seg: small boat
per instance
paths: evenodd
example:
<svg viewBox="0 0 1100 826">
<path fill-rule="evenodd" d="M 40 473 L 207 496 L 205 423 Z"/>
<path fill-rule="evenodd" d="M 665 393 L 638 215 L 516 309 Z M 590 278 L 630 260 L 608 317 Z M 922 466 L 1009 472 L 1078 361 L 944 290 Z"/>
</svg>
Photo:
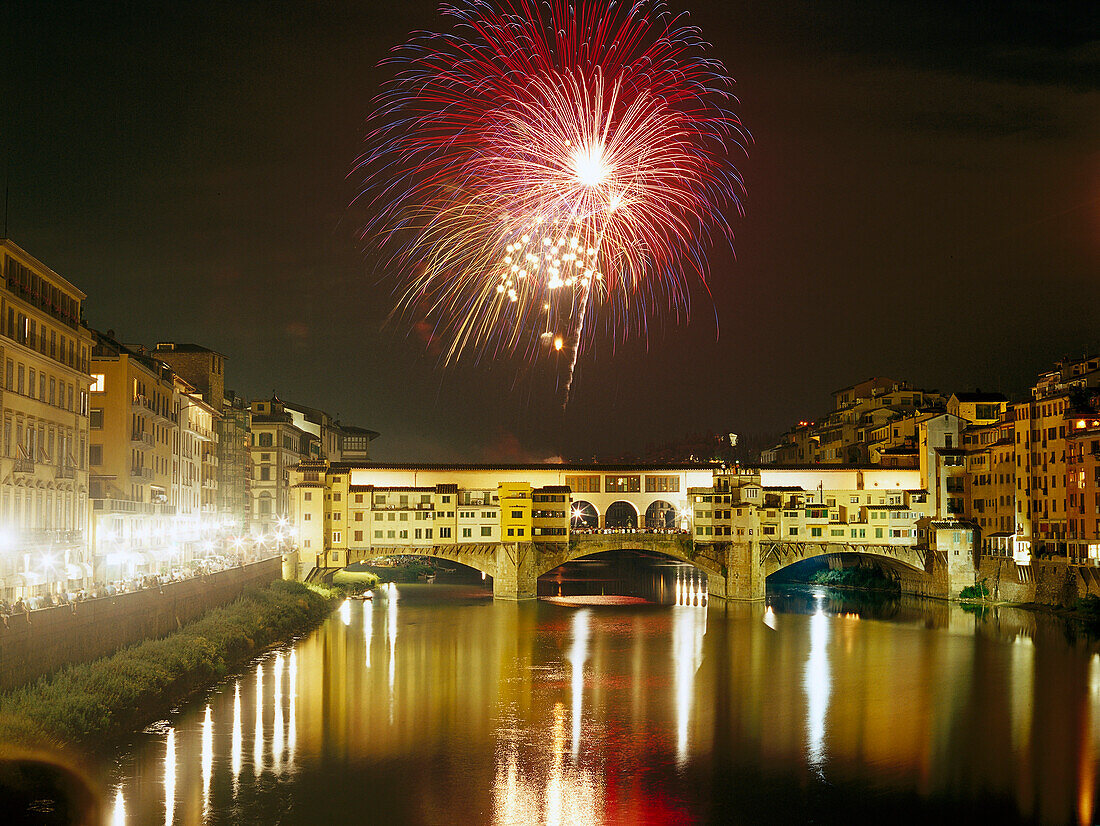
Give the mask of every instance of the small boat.
<svg viewBox="0 0 1100 826">
<path fill-rule="evenodd" d="M 351 599 L 362 600 L 373 600 L 373 593 L 370 589 L 361 593 L 351 595 Z"/>
</svg>

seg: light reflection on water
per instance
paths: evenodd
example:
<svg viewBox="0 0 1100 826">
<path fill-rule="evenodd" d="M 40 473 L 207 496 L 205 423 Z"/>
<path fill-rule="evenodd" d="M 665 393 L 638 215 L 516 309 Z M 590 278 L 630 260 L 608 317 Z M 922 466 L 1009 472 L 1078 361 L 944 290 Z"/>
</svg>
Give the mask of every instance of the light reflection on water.
<svg viewBox="0 0 1100 826">
<path fill-rule="evenodd" d="M 771 597 L 769 606 L 708 605 L 698 579 L 688 571 L 674 581 L 674 606 L 585 606 L 493 603 L 467 590 L 424 586 L 377 590 L 376 600 L 342 606 L 314 635 L 259 659 L 251 668 L 142 737 L 117 771 L 107 759 L 103 769 L 110 823 L 346 822 L 361 814 L 362 800 L 374 801 L 392 822 L 535 823 L 662 822 L 801 822 L 825 805 L 859 823 L 861 807 L 896 798 L 896 822 L 970 812 L 1007 823 L 1030 818 L 1047 823 L 1093 822 L 1100 730 L 1100 655 L 1086 642 L 1068 640 L 1062 628 L 1022 613 L 1000 612 L 995 625 L 945 604 L 893 603 L 866 608 L 836 602 L 824 592 Z M 246 719 L 254 720 L 252 750 L 244 746 Z M 382 656 L 388 668 L 370 668 Z"/>
</svg>

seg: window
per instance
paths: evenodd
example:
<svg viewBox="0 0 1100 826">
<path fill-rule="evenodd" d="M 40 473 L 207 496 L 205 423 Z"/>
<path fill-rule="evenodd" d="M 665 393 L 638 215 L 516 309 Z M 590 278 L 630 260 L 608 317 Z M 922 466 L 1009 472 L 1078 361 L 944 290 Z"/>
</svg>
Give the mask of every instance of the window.
<svg viewBox="0 0 1100 826">
<path fill-rule="evenodd" d="M 378 539 L 382 539 L 383 531 L 381 530 L 375 530 L 374 533 L 374 538 Z"/>
<path fill-rule="evenodd" d="M 332 543 L 341 543 L 341 531 L 332 531 Z"/>
<path fill-rule="evenodd" d="M 339 492 L 334 492 L 332 495 L 332 501 L 341 501 L 341 493 Z"/>
<path fill-rule="evenodd" d="M 523 512 L 520 510 L 511 510 L 511 517 L 514 519 L 519 519 L 523 517 Z"/>
<path fill-rule="evenodd" d="M 640 492 L 641 477 L 637 475 L 632 475 L 614 476 L 610 475 L 605 477 L 605 493 L 633 493 Z"/>
<path fill-rule="evenodd" d="M 597 475 L 586 475 L 582 476 L 565 476 L 565 484 L 575 493 L 596 493 L 600 492 L 600 477 Z"/>
<path fill-rule="evenodd" d="M 342 512 L 334 512 L 332 515 L 332 519 L 335 520 L 340 520 L 342 517 Z"/>
<path fill-rule="evenodd" d="M 260 481 L 270 481 L 271 478 L 270 473 L 271 468 L 268 466 L 262 466 L 260 469 Z"/>
<path fill-rule="evenodd" d="M 104 418 L 104 412 L 102 408 L 91 408 L 89 416 L 89 428 L 97 430 L 103 428 Z"/>
<path fill-rule="evenodd" d="M 679 475 L 649 475 L 647 474 L 645 478 L 645 489 L 647 493 L 658 492 L 679 492 Z"/>
<path fill-rule="evenodd" d="M 105 388 L 105 374 L 91 374 L 92 383 L 90 389 L 91 392 L 104 392 Z"/>
<path fill-rule="evenodd" d="M 355 500 L 354 500 L 356 504 L 360 504 L 364 502 L 364 498 L 363 494 L 355 494 Z"/>
<path fill-rule="evenodd" d="M 363 537 L 363 531 L 354 531 L 354 541 L 358 542 L 362 541 Z"/>
<path fill-rule="evenodd" d="M 273 444 L 272 433 L 259 433 L 259 446 L 264 447 L 271 447 Z"/>
<path fill-rule="evenodd" d="M 798 535 L 798 527 L 794 526 L 789 528 L 789 535 L 795 536 Z"/>
<path fill-rule="evenodd" d="M 447 527 L 441 527 L 439 530 L 439 538 L 451 538 L 451 528 Z M 432 529 L 428 529 L 428 537 L 431 538 Z"/>
<path fill-rule="evenodd" d="M 307 490 L 304 494 L 304 500 L 307 501 L 311 501 L 312 499 L 312 492 L 308 491 Z"/>
<path fill-rule="evenodd" d="M 90 465 L 97 466 L 102 465 L 102 461 L 103 449 L 102 445 L 91 445 L 89 449 L 89 461 Z"/>
<path fill-rule="evenodd" d="M 360 510 L 354 513 L 354 521 L 359 522 L 363 521 L 363 514 Z"/>
<path fill-rule="evenodd" d="M 492 526 L 481 526 L 481 537 L 490 537 L 492 534 Z"/>
</svg>

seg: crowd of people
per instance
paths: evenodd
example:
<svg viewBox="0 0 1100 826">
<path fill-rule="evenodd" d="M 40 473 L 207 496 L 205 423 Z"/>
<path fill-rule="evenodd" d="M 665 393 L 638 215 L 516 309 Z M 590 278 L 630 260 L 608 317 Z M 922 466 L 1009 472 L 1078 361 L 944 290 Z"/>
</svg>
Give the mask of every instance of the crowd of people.
<svg viewBox="0 0 1100 826">
<path fill-rule="evenodd" d="M 187 567 L 175 567 L 166 572 L 139 574 L 117 579 L 72 591 L 63 589 L 48 594 L 21 598 L 12 603 L 0 597 L 0 616 L 5 617 L 51 608 L 158 587 L 171 583 L 202 576 L 242 565 L 246 561 L 241 557 L 212 555 L 195 560 Z"/>
</svg>

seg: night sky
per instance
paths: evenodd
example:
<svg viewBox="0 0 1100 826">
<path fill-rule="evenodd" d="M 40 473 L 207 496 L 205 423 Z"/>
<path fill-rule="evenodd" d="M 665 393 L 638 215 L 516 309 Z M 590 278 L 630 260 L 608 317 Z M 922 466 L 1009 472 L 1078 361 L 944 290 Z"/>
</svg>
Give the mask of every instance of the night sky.
<svg viewBox="0 0 1100 826">
<path fill-rule="evenodd" d="M 355 235 L 365 216 L 349 206 L 358 189 L 348 173 L 361 148 L 372 99 L 388 72 L 375 65 L 412 30 L 441 27 L 434 2 L 72 3 L 14 0 L 0 16 L 0 141 L 9 189 L 8 237 L 88 293 L 87 321 L 127 342 L 192 341 L 228 354 L 227 385 L 249 398 L 277 393 L 381 432 L 373 453 L 379 460 L 508 460 L 618 453 L 693 432 L 777 433 L 830 407 L 829 391 L 872 375 L 889 375 L 946 392 L 978 388 L 1020 394 L 1056 357 L 1100 350 L 1100 18 L 1091 2 L 712 2 L 680 0 L 738 82 L 739 114 L 756 141 L 740 167 L 748 189 L 745 218 L 734 218 L 736 258 L 720 245 L 710 253 L 712 296 L 696 289 L 692 319 L 613 349 L 609 340 L 582 357 L 571 404 L 563 415 L 552 367 L 507 360 L 443 368 L 406 327 L 384 323 L 392 306 L 391 287 Z"/>
</svg>

